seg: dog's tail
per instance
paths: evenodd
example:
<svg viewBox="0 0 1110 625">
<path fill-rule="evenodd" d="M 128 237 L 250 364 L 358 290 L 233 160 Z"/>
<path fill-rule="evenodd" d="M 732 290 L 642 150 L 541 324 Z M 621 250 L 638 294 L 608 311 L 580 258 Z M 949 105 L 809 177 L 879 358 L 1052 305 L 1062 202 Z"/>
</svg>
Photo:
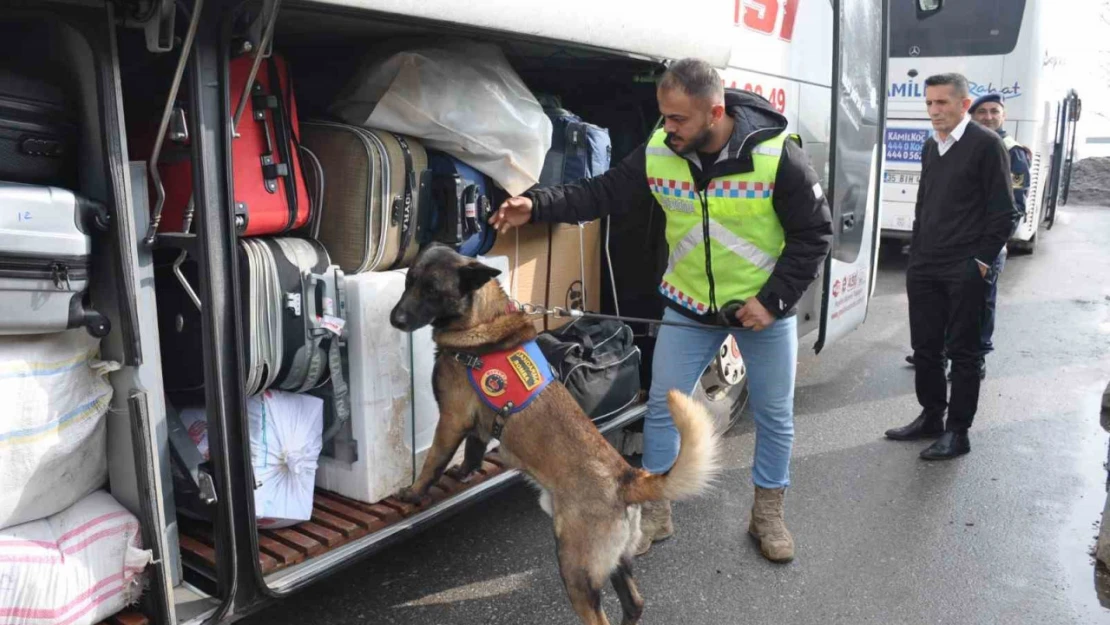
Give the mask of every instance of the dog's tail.
<svg viewBox="0 0 1110 625">
<path fill-rule="evenodd" d="M 677 390 L 671 390 L 668 395 L 668 405 L 681 438 L 680 449 L 676 460 L 669 472 L 662 474 L 653 474 L 641 469 L 631 471 L 622 488 L 623 499 L 629 504 L 636 504 L 652 501 L 685 499 L 702 493 L 714 482 L 720 471 L 719 453 L 720 439 L 713 422 L 705 407 Z"/>
</svg>

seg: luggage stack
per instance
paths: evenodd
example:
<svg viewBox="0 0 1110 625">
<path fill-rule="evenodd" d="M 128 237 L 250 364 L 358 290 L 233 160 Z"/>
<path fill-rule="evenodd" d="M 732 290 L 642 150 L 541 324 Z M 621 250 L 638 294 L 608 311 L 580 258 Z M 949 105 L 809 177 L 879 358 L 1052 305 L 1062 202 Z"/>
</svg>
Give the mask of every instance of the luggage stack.
<svg viewBox="0 0 1110 625">
<path fill-rule="evenodd" d="M 429 328 L 409 335 L 392 328 L 387 316 L 404 289 L 405 271 L 421 249 L 436 242 L 503 269 L 501 282 L 509 294 L 522 302 L 583 308 L 600 304 L 599 228 L 597 224 L 562 226 L 532 225 L 501 242 L 487 222 L 508 193 L 498 181 L 488 154 L 469 160 L 470 149 L 444 147 L 441 136 L 406 131 L 412 126 L 375 125 L 373 114 L 358 120 L 338 114 L 299 119 L 288 62 L 277 52 L 261 63 L 231 145 L 243 330 L 245 342 L 245 390 L 253 398 L 272 392 L 315 395 L 324 402 L 316 482 L 317 487 L 371 505 L 411 484 L 430 445 L 439 414 L 430 387 L 435 352 Z M 534 100 L 535 114 L 551 123 L 550 147 L 541 172 L 538 161 L 531 179 L 540 184 L 558 184 L 600 174 L 609 166 L 608 133 L 563 109 L 555 99 L 545 108 Z M 200 343 L 200 315 L 187 286 L 196 283 L 195 269 L 185 265 L 159 282 L 164 352 L 183 354 L 173 375 L 178 389 L 199 389 L 203 384 L 203 360 L 183 355 Z M 171 443 L 176 449 L 179 506 L 187 515 L 204 517 L 203 486 L 194 479 L 208 460 L 188 434 L 200 408 L 194 405 L 171 417 Z M 171 232 L 187 227 L 191 176 L 189 160 L 172 159 L 160 165 L 167 198 L 158 231 Z M 231 108 L 246 91 L 252 57 L 248 55 L 230 60 Z M 451 132 L 485 148 L 498 142 L 460 116 Z"/>
<path fill-rule="evenodd" d="M 247 53 L 229 61 L 230 111 L 232 117 L 242 102 L 242 113 L 231 139 L 231 182 L 237 250 L 248 419 L 244 419 L 251 436 L 256 482 L 256 511 L 260 526 L 275 527 L 306 521 L 311 517 L 311 489 L 304 490 L 305 477 L 311 485 L 322 445 L 350 415 L 345 366 L 346 308 L 344 267 L 349 256 L 336 261 L 320 238 L 327 179 L 316 154 L 304 144 L 289 65 L 279 53 L 260 60 L 250 85 L 254 58 Z M 155 268 L 162 352 L 176 357 L 163 363 L 167 394 L 172 397 L 167 416 L 177 510 L 189 518 L 210 521 L 214 514 L 210 460 L 193 435 L 206 429 L 201 391 L 204 383 L 201 312 L 203 304 L 197 294 L 197 266 L 181 251 L 176 262 Z M 161 158 L 158 166 L 167 199 L 150 219 L 159 234 L 189 233 L 192 217 L 192 164 L 188 158 Z M 172 154 L 188 136 L 188 131 L 166 137 L 167 144 L 180 140 L 162 154 Z M 320 395 L 325 392 L 332 398 L 331 424 L 326 420 Z M 286 431 L 281 441 L 267 439 L 266 432 Z M 287 470 L 275 470 L 294 456 L 298 463 Z M 298 493 L 278 502 L 275 492 Z M 403 241 L 395 236 L 389 243 L 399 250 Z"/>
<path fill-rule="evenodd" d="M 12 624 L 48 619 L 52 622 L 98 622 L 137 600 L 144 586 L 144 570 L 153 557 L 143 546 L 138 520 L 103 489 L 108 481 L 107 415 L 114 392 L 107 376 L 121 365 L 101 359 L 101 340 L 113 330 L 108 318 L 91 307 L 89 296 L 94 248 L 109 226 L 109 208 L 82 193 L 78 175 L 82 105 L 96 107 L 96 102 L 82 103 L 58 80 L 56 69 L 20 58 L 20 71 L 0 67 L 0 206 L 5 207 L 0 222 L 0 392 L 7 402 L 0 423 L 0 489 L 6 494 L 0 506 L 0 602 L 0 613 Z"/>
</svg>

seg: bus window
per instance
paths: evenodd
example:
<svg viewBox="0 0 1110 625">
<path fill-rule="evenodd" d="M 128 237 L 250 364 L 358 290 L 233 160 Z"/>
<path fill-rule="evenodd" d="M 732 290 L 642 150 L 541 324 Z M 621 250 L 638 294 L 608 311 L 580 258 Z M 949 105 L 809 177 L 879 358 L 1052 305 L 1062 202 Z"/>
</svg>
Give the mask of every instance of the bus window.
<svg viewBox="0 0 1110 625">
<path fill-rule="evenodd" d="M 919 15 L 919 0 L 893 0 L 890 4 L 890 57 L 945 57 L 999 55 L 1011 53 L 1016 45 L 1027 0 L 966 0 L 944 3 L 938 9 L 925 15 Z"/>
</svg>

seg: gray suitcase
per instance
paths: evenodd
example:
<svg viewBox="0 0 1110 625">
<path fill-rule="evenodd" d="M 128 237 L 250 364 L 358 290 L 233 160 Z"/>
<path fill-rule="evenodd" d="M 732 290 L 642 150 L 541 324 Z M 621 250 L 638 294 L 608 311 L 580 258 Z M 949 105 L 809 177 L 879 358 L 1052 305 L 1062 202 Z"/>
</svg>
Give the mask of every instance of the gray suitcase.
<svg viewBox="0 0 1110 625">
<path fill-rule="evenodd" d="M 85 306 L 93 232 L 108 228 L 108 214 L 104 206 L 61 188 L 14 183 L 0 182 L 0 335 L 52 333 L 83 326 L 94 337 L 105 337 L 110 330 L 109 319 Z"/>
</svg>

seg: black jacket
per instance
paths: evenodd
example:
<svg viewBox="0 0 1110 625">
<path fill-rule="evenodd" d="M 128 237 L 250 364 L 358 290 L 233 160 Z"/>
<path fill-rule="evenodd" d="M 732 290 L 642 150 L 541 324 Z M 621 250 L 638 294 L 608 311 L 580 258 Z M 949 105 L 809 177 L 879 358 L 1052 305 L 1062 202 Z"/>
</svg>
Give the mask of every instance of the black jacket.
<svg viewBox="0 0 1110 625">
<path fill-rule="evenodd" d="M 918 189 L 911 249 L 910 266 L 917 268 L 937 268 L 957 262 L 968 262 L 973 258 L 987 265 L 991 265 L 1023 216 L 1015 206 L 1009 156 L 1001 138 L 994 132 L 970 120 L 963 135 L 942 158 L 935 138 L 926 139 L 922 154 L 922 174 Z"/>
<path fill-rule="evenodd" d="M 816 277 L 829 251 L 832 238 L 832 222 L 830 212 L 818 179 L 801 147 L 792 141 L 786 141 L 777 173 L 772 201 L 785 235 L 785 247 L 770 277 L 756 297 L 776 317 L 787 316 Z M 525 194 L 533 201 L 532 221 L 573 223 L 590 221 L 610 215 L 618 216 L 654 201 L 646 181 L 646 142 L 607 172 L 597 177 L 559 186 L 532 189 Z M 787 127 L 786 119 L 761 97 L 742 91 L 726 91 L 726 108 L 735 123 L 732 138 L 710 171 L 703 172 L 695 154 L 687 158 L 693 176 L 700 188 L 706 187 L 711 179 L 754 170 L 751 151 L 755 145 L 779 134 Z M 690 317 L 693 313 L 666 300 L 674 309 Z M 716 275 L 712 277 L 717 284 L 726 281 L 728 276 Z"/>
</svg>

